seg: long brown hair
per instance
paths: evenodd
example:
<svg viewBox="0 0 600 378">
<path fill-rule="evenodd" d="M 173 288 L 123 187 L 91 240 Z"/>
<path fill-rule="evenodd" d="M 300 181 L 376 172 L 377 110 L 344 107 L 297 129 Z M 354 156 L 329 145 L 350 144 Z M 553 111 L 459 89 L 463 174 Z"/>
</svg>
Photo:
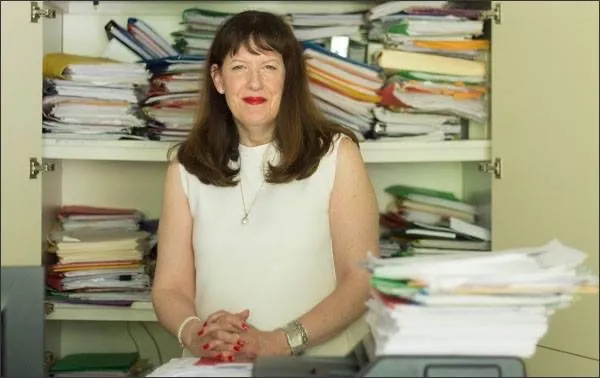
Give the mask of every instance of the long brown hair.
<svg viewBox="0 0 600 378">
<path fill-rule="evenodd" d="M 180 146 L 177 152 L 177 160 L 203 183 L 224 187 L 237 185 L 238 168 L 233 167 L 229 162 L 238 160 L 239 135 L 230 110 L 223 95 L 217 91 L 212 81 L 210 69 L 215 63 L 220 69 L 227 54 L 234 55 L 242 45 L 251 52 L 258 54 L 257 50 L 275 51 L 282 56 L 285 68 L 285 79 L 280 108 L 275 120 L 274 143 L 279 153 L 279 164 L 269 166 L 265 179 L 268 183 L 284 183 L 309 177 L 315 172 L 322 157 L 330 150 L 337 134 L 345 134 L 358 144 L 356 136 L 346 128 L 327 120 L 315 104 L 309 89 L 308 80 L 302 49 L 291 28 L 278 16 L 267 12 L 255 11 L 245 11 L 230 17 L 217 31 L 207 56 L 204 72 L 204 83 L 201 90 L 201 101 L 195 123 L 188 137 Z"/>
</svg>

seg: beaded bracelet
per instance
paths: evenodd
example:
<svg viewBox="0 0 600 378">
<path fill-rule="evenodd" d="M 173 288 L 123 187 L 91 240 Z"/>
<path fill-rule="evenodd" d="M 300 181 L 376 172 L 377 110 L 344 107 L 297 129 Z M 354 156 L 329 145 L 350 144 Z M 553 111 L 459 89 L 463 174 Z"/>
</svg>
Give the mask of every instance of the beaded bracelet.
<svg viewBox="0 0 600 378">
<path fill-rule="evenodd" d="M 182 340 L 182 333 L 184 328 L 187 324 L 188 323 L 193 320 L 197 320 L 202 321 L 199 317 L 195 316 L 190 316 L 183 320 L 178 329 L 177 334 L 177 338 L 179 343 L 182 348 L 185 347 Z"/>
</svg>

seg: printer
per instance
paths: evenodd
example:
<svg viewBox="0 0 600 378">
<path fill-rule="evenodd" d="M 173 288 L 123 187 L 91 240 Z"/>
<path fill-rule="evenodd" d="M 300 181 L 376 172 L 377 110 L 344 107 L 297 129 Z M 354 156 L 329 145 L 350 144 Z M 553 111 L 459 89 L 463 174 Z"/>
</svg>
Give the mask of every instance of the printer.
<svg viewBox="0 0 600 378">
<path fill-rule="evenodd" d="M 373 336 L 367 335 L 354 349 L 348 356 L 340 357 L 286 356 L 282 357 L 260 357 L 254 362 L 252 377 L 464 377 L 527 377 L 523 361 L 518 357 L 495 356 L 435 356 L 397 355 L 375 356 Z"/>
</svg>

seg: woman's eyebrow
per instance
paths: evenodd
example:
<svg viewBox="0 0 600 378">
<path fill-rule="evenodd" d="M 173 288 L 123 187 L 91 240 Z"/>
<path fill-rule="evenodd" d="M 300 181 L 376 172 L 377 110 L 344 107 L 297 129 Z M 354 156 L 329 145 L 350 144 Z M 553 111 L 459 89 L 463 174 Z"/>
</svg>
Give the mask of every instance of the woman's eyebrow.
<svg viewBox="0 0 600 378">
<path fill-rule="evenodd" d="M 233 64 L 234 63 L 248 63 L 248 60 L 247 60 L 240 58 L 233 58 L 229 61 Z M 276 59 L 274 58 L 270 58 L 260 62 L 261 64 L 270 63 L 278 63 L 280 62 Z"/>
</svg>

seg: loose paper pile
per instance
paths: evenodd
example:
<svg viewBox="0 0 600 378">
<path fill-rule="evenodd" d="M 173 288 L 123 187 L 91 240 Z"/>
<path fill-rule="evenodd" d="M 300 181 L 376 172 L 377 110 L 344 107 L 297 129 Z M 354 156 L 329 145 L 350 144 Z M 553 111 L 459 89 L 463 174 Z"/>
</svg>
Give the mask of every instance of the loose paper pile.
<svg viewBox="0 0 600 378">
<path fill-rule="evenodd" d="M 159 367 L 146 377 L 251 377 L 253 364 L 249 363 L 204 363 L 196 357 L 187 357 L 183 358 L 176 358 Z"/>
<path fill-rule="evenodd" d="M 548 330 L 549 318 L 557 309 L 566 308 L 572 303 L 575 294 L 598 293 L 598 277 L 588 273 L 582 264 L 586 257 L 585 253 L 566 246 L 556 240 L 540 247 L 505 250 L 479 255 L 455 253 L 451 255 L 406 257 L 370 260 L 367 264 L 372 271 L 373 296 L 367 303 L 369 310 L 367 317 L 375 342 L 377 355 L 401 354 L 406 355 L 496 355 L 530 358 L 534 353 L 538 342 Z"/>
</svg>

